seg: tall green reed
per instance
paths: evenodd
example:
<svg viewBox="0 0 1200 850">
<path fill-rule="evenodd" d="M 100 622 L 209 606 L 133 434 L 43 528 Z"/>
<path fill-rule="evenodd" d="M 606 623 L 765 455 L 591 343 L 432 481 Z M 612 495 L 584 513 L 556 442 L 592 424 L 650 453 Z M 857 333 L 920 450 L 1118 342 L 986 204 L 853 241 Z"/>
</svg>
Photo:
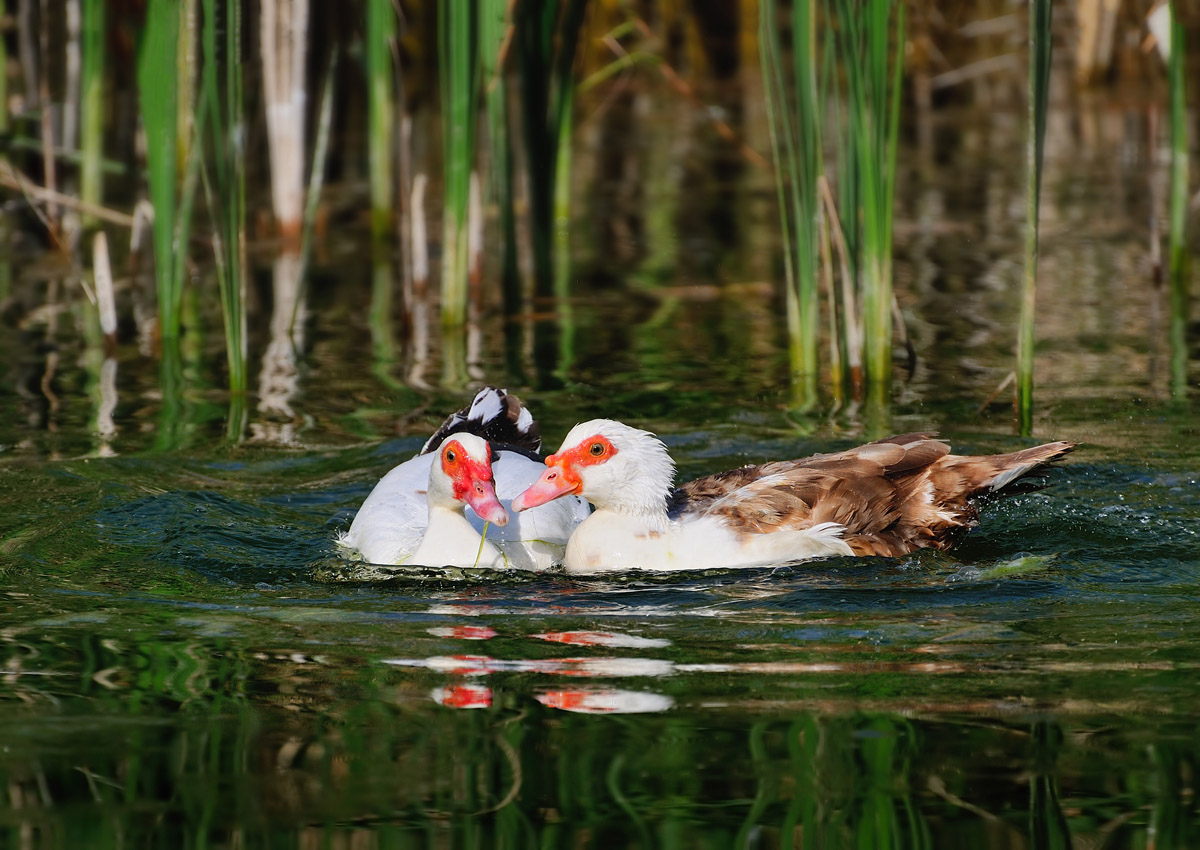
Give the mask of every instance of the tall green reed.
<svg viewBox="0 0 1200 850">
<path fill-rule="evenodd" d="M 555 243 L 555 216 L 562 211 L 563 198 L 555 191 L 561 176 L 558 167 L 559 156 L 569 146 L 574 87 L 572 70 L 586 0 L 568 0 L 561 4 L 519 4 L 515 23 L 520 61 L 520 96 L 529 162 L 535 164 L 529 170 L 531 216 L 532 220 L 535 284 L 538 295 L 552 294 L 554 287 L 553 247 Z"/>
<path fill-rule="evenodd" d="M 1171 392 L 1176 399 L 1183 399 L 1187 392 L 1187 345 L 1188 293 L 1189 283 L 1186 232 L 1188 197 L 1188 151 L 1185 70 L 1186 59 L 1184 29 L 1179 19 L 1177 4 L 1172 0 L 1170 7 L 1170 47 L 1167 59 L 1169 80 L 1171 156 L 1169 210 L 1169 258 L 1171 373 Z"/>
<path fill-rule="evenodd" d="M 569 234 L 569 171 L 574 90 L 573 65 L 587 0 L 565 0 L 561 3 L 519 3 L 515 9 L 514 38 L 518 60 L 521 119 L 528 171 L 530 229 L 535 298 L 555 297 L 558 331 L 543 325 L 535 326 L 534 359 L 537 364 L 558 363 L 554 371 L 560 375 L 571 353 L 573 327 L 569 299 L 569 267 L 565 264 Z M 562 261 L 555 263 L 556 252 Z"/>
<path fill-rule="evenodd" d="M 521 294 L 517 253 L 516 207 L 513 154 L 509 139 L 509 109 L 504 61 L 512 30 L 508 0 L 486 0 L 482 4 L 479 21 L 479 57 L 487 117 L 489 160 L 488 180 L 490 195 L 497 200 L 503 249 L 501 268 L 501 284 L 505 313 L 512 316 L 521 310 Z"/>
<path fill-rule="evenodd" d="M 784 262 L 786 285 L 785 301 L 789 344 L 789 360 L 797 406 L 805 410 L 817 404 L 820 242 L 822 238 L 819 182 L 823 168 L 823 153 L 815 33 L 815 3 L 810 0 L 797 0 L 792 10 L 793 85 L 789 97 L 775 2 L 760 5 L 760 53 L 767 90 L 767 117 L 774 158 L 776 189 L 785 241 Z"/>
<path fill-rule="evenodd" d="M 860 224 L 858 256 L 864 340 L 865 374 L 870 399 L 879 406 L 885 403 L 889 395 L 892 361 L 892 241 L 896 149 L 897 145 L 904 36 L 904 5 L 893 0 L 837 0 L 839 23 L 839 47 L 847 82 L 849 142 L 846 152 L 857 184 L 857 210 L 842 208 L 843 222 L 857 214 Z"/>
<path fill-rule="evenodd" d="M 442 325 L 448 328 L 462 327 L 466 323 L 468 282 L 468 222 L 469 186 L 474 154 L 474 109 L 476 85 L 476 54 L 473 49 L 478 8 L 467 4 L 438 3 L 438 23 L 440 40 L 439 65 L 443 123 L 443 144 L 445 168 L 445 202 L 442 277 Z"/>
<path fill-rule="evenodd" d="M 395 122 L 395 94 L 393 58 L 397 28 L 396 9 L 392 0 L 366 0 L 366 66 L 369 92 L 368 105 L 368 123 L 370 186 L 372 210 L 371 219 L 372 236 L 376 243 L 381 242 L 391 230 L 394 187 L 393 167 L 393 129 Z"/>
<path fill-rule="evenodd" d="M 146 140 L 150 198 L 154 210 L 153 235 L 156 282 L 159 306 L 160 333 L 168 340 L 179 336 L 180 289 L 176 284 L 174 243 L 176 229 L 177 165 L 177 134 L 179 14 L 180 8 L 176 0 L 148 0 L 147 16 L 138 58 L 138 78 Z"/>
<path fill-rule="evenodd" d="M 213 230 L 212 240 L 225 333 L 230 391 L 239 395 L 247 390 L 247 341 L 245 308 L 247 275 L 246 232 L 245 118 L 242 67 L 242 12 L 239 0 L 225 0 L 223 22 L 218 14 L 216 0 L 203 0 L 201 104 L 201 125 L 204 130 L 204 186 Z M 223 43 L 219 49 L 218 32 L 223 32 Z"/>
<path fill-rule="evenodd" d="M 87 204 L 99 205 L 102 201 L 103 109 L 103 83 L 105 51 L 105 0 L 83 0 L 83 43 L 81 77 L 82 97 L 82 131 L 81 146 L 83 157 L 80 186 L 80 198 Z M 84 222 L 88 227 L 96 225 L 95 216 L 85 215 Z"/>
<path fill-rule="evenodd" d="M 1017 421 L 1019 434 L 1030 437 L 1033 429 L 1033 378 L 1034 321 L 1038 251 L 1038 229 L 1046 108 L 1052 47 L 1051 26 L 1052 9 L 1051 0 L 1031 0 L 1029 11 L 1029 65 L 1028 134 L 1026 152 L 1026 226 L 1024 246 L 1024 265 L 1017 359 Z"/>
</svg>

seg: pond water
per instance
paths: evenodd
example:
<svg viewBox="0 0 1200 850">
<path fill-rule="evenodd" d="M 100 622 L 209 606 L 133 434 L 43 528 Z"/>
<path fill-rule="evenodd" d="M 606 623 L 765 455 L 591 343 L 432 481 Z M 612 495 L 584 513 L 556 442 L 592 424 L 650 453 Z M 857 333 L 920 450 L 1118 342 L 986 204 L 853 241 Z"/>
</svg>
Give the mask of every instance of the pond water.
<svg viewBox="0 0 1200 850">
<path fill-rule="evenodd" d="M 894 560 L 843 559 L 772 569 L 594 579 L 427 570 L 362 577 L 337 560 L 331 542 L 382 473 L 408 456 L 468 392 L 440 386 L 448 361 L 434 333 L 426 353 L 387 301 L 399 274 L 388 259 L 371 265 L 364 226 L 352 225 L 319 244 L 310 289 L 297 295 L 274 287 L 268 250 L 259 252 L 250 325 L 254 395 L 230 415 L 211 269 L 200 269 L 187 304 L 181 362 L 161 364 L 140 332 L 143 291 L 127 282 L 120 291 L 121 343 L 107 359 L 91 305 L 12 208 L 3 217 L 0 363 L 0 847 L 959 847 L 1192 847 L 1200 845 L 1196 787 L 1200 755 L 1200 454 L 1195 399 L 1169 400 L 1162 314 L 1145 259 L 1150 181 L 1163 185 L 1165 162 L 1129 104 L 1088 102 L 1055 108 L 1048 141 L 1038 333 L 1038 437 L 1082 443 L 1041 490 L 994 503 L 958 550 Z M 1019 109 L 940 116 L 925 147 L 906 142 L 898 194 L 897 282 L 919 361 L 886 413 L 790 414 L 770 176 L 740 159 L 686 101 L 653 87 L 587 106 L 576 149 L 572 322 L 551 359 L 533 357 L 522 328 L 488 316 L 467 384 L 506 384 L 530 405 L 552 448 L 574 421 L 605 414 L 660 432 L 688 478 L 750 462 L 842 448 L 885 431 L 935 429 L 965 452 L 1013 450 L 1007 395 L 985 404 L 1011 367 L 1020 265 L 1022 135 Z M 766 151 L 760 87 L 751 73 L 743 84 L 745 139 Z M 300 334 L 290 337 L 269 319 L 300 300 Z"/>
</svg>

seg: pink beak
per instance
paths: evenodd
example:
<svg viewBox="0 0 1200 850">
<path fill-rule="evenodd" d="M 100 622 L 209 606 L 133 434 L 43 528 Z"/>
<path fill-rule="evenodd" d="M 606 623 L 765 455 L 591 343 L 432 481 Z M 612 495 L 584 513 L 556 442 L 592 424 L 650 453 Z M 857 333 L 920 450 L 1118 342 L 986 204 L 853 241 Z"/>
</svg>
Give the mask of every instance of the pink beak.
<svg viewBox="0 0 1200 850">
<path fill-rule="evenodd" d="M 513 500 L 512 505 L 513 510 L 518 512 L 545 504 L 557 498 L 577 492 L 579 488 L 578 479 L 568 475 L 561 466 L 552 465 L 540 476 L 538 480 Z"/>
<path fill-rule="evenodd" d="M 475 477 L 471 480 L 470 486 L 464 495 L 466 501 L 479 517 L 489 523 L 499 526 L 504 526 L 508 521 L 509 517 L 496 495 L 493 482 Z"/>
</svg>

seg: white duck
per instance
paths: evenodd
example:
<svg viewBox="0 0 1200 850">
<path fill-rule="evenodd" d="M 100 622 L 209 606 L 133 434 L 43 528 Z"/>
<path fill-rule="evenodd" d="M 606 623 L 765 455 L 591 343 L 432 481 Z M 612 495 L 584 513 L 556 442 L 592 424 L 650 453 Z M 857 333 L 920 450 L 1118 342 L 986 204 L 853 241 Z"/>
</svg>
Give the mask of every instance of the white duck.
<svg viewBox="0 0 1200 850">
<path fill-rule="evenodd" d="M 470 405 L 448 417 L 415 457 L 393 468 L 377 483 L 360 508 L 348 532 L 341 535 L 338 542 L 343 549 L 368 562 L 387 565 L 409 564 L 426 534 L 429 511 L 427 493 L 438 450 L 449 436 L 472 434 L 495 444 L 490 458 L 498 498 L 503 506 L 537 479 L 544 467 L 536 458 L 540 442 L 537 424 L 517 398 L 500 389 L 486 387 L 478 392 Z M 521 569 L 542 570 L 562 561 L 566 543 L 571 532 L 590 512 L 584 500 L 574 497 L 522 514 L 502 528 L 488 528 L 487 540 L 497 546 L 505 564 Z M 485 523 L 472 509 L 464 515 L 475 531 L 475 546 Z"/>
<path fill-rule="evenodd" d="M 508 514 L 498 500 L 493 481 L 491 446 L 484 440 L 472 434 L 462 433 L 446 439 L 435 454 L 429 471 L 427 494 L 427 523 L 420 544 L 412 554 L 401 556 L 398 562 L 422 566 L 497 567 L 505 565 L 504 557 L 495 544 L 483 537 L 465 516 L 465 508 L 468 504 L 483 521 L 502 528 L 508 521 Z"/>
<path fill-rule="evenodd" d="M 1005 488 L 1030 471 L 1071 451 L 1074 444 L 1057 442 L 1002 455 L 971 457 L 950 455 L 948 445 L 923 433 L 897 436 L 842 452 L 731 470 L 673 488 L 674 466 L 663 443 L 650 433 L 602 418 L 574 426 L 538 481 L 510 503 L 517 513 L 577 493 L 597 508 L 570 536 L 564 564 L 569 572 L 585 573 L 634 568 L 667 570 L 766 565 L 841 555 L 901 555 L 923 547 L 948 548 L 959 532 L 978 524 L 979 515 L 973 499 Z"/>
</svg>

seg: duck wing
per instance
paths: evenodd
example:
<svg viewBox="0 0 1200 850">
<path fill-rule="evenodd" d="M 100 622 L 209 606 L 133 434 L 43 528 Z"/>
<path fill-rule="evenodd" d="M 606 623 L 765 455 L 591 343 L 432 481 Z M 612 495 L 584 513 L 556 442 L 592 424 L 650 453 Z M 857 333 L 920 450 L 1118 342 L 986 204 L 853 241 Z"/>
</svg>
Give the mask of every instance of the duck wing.
<svg viewBox="0 0 1200 850">
<path fill-rule="evenodd" d="M 949 446 L 926 432 L 896 436 L 841 452 L 732 470 L 684 484 L 672 495 L 671 514 L 679 522 L 715 516 L 740 534 L 759 534 L 785 530 L 800 530 L 831 522 L 844 528 L 843 538 L 857 555 L 897 556 L 925 547 L 948 548 L 961 532 L 979 523 L 976 498 L 1006 489 L 1031 471 L 1070 452 L 1072 443 L 1053 443 L 1003 455 L 967 457 L 951 455 Z"/>
<path fill-rule="evenodd" d="M 470 404 L 447 417 L 422 448 L 420 454 L 427 454 L 436 450 L 448 436 L 457 433 L 472 433 L 500 447 L 518 451 L 537 461 L 541 443 L 539 426 L 517 397 L 502 389 L 485 386 L 477 392 Z"/>
</svg>

